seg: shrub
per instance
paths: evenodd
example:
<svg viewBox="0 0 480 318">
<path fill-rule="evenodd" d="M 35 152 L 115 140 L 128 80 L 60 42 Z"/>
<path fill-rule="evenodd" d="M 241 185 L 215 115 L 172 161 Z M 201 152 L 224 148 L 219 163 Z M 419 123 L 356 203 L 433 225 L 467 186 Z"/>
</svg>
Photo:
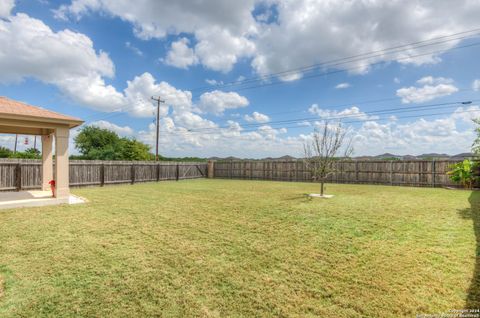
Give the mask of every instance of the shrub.
<svg viewBox="0 0 480 318">
<path fill-rule="evenodd" d="M 477 178 L 474 174 L 474 169 L 477 165 L 472 161 L 467 159 L 462 162 L 457 163 L 450 166 L 451 170 L 447 172 L 447 173 L 452 181 L 459 183 L 465 188 L 471 189 L 473 185 Z"/>
</svg>

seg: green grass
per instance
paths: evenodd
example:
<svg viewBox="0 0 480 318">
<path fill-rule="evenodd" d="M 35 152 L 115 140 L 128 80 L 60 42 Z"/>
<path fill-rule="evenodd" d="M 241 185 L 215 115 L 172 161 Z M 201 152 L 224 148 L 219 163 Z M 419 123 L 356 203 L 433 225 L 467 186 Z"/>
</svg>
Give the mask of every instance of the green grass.
<svg viewBox="0 0 480 318">
<path fill-rule="evenodd" d="M 75 189 L 75 193 L 90 199 L 89 204 L 0 211 L 0 317 L 309 317 L 410 317 L 422 313 L 438 313 L 456 309 L 480 307 L 480 235 L 479 196 L 477 192 L 399 187 L 349 185 L 327 185 L 327 192 L 337 195 L 332 199 L 308 199 L 304 194 L 318 191 L 316 184 L 225 180 L 192 180 L 186 181 Z"/>
</svg>

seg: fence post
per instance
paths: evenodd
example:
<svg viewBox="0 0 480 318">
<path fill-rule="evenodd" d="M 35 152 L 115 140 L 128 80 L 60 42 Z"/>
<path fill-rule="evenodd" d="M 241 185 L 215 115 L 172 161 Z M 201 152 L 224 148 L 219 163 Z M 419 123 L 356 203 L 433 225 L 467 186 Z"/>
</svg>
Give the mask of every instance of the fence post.
<svg viewBox="0 0 480 318">
<path fill-rule="evenodd" d="M 105 165 L 102 163 L 100 167 L 100 186 L 103 187 L 105 183 Z"/>
<path fill-rule="evenodd" d="M 214 178 L 214 161 L 210 160 L 209 159 L 207 166 L 207 177 L 210 178 Z"/>
<path fill-rule="evenodd" d="M 135 182 L 135 166 L 132 162 L 131 169 L 131 184 L 134 184 Z"/>
<path fill-rule="evenodd" d="M 336 165 L 335 172 L 335 183 L 339 184 L 337 183 L 339 183 L 339 174 L 340 168 L 339 170 L 340 164 L 340 162 L 338 161 L 334 164 Z"/>
<path fill-rule="evenodd" d="M 393 185 L 393 160 L 391 160 L 390 163 L 390 185 Z"/>
<path fill-rule="evenodd" d="M 17 163 L 15 170 L 15 181 L 16 191 L 21 191 L 22 181 L 22 176 L 21 169 L 22 171 L 21 164 L 19 163 Z"/>
<path fill-rule="evenodd" d="M 421 186 L 422 184 L 422 179 L 423 165 L 421 161 L 420 161 L 418 165 L 418 182 L 417 186 Z"/>
<path fill-rule="evenodd" d="M 355 161 L 355 181 L 358 185 L 359 181 L 359 177 L 358 166 L 358 161 Z"/>
<path fill-rule="evenodd" d="M 432 159 L 432 169 L 431 167 L 432 175 L 432 185 L 433 189 L 435 187 L 436 177 L 436 163 L 435 159 Z"/>
<path fill-rule="evenodd" d="M 176 167 L 176 181 L 179 181 L 179 165 L 177 162 Z"/>
<path fill-rule="evenodd" d="M 298 182 L 298 161 L 295 161 L 294 164 L 294 181 L 297 182 Z"/>
<path fill-rule="evenodd" d="M 160 165 L 158 162 L 157 164 L 156 168 L 157 166 L 156 177 L 156 181 L 159 182 L 160 180 L 160 169 L 161 171 L 160 166 Z"/>
</svg>

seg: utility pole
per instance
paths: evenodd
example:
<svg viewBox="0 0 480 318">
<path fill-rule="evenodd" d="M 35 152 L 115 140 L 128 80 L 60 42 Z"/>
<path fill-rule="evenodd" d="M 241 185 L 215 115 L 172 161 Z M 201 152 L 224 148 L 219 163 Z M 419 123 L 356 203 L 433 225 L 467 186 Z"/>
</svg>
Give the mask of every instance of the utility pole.
<svg viewBox="0 0 480 318">
<path fill-rule="evenodd" d="M 14 151 L 14 155 L 15 154 L 17 150 L 17 146 L 18 134 L 16 134 L 15 137 Z"/>
<path fill-rule="evenodd" d="M 160 111 L 160 104 L 166 102 L 163 100 L 161 100 L 160 96 L 157 98 L 156 98 L 152 96 L 152 100 L 157 101 L 157 108 L 156 127 L 156 146 L 155 161 L 158 161 L 159 151 L 159 129 Z"/>
</svg>

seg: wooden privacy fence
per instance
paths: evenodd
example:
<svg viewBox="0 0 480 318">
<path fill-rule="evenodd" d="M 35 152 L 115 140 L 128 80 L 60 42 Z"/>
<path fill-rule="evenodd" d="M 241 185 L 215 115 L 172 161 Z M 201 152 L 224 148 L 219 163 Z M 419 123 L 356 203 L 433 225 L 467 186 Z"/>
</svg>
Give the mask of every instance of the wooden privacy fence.
<svg viewBox="0 0 480 318">
<path fill-rule="evenodd" d="M 97 185 L 101 186 L 109 184 L 132 183 L 168 180 L 177 180 L 199 178 L 203 178 L 207 176 L 207 163 L 185 162 L 142 162 L 120 161 L 103 161 L 71 160 L 69 173 L 70 177 L 70 186 L 86 186 Z M 41 161 L 37 160 L 2 160 L 0 163 L 0 190 L 10 190 L 35 189 L 41 187 Z"/>
<path fill-rule="evenodd" d="M 380 184 L 392 185 L 434 187 L 451 186 L 458 186 L 451 181 L 446 173 L 449 169 L 449 166 L 460 161 L 449 160 L 427 161 L 393 161 L 340 161 L 336 162 L 336 171 L 329 176 L 327 182 L 332 183 Z M 276 161 L 253 160 L 249 161 L 219 161 L 214 163 L 214 178 L 246 179 L 270 180 L 287 181 L 298 181 L 305 182 L 312 181 L 312 175 L 305 166 L 304 162 L 300 160 L 296 161 Z"/>
</svg>

